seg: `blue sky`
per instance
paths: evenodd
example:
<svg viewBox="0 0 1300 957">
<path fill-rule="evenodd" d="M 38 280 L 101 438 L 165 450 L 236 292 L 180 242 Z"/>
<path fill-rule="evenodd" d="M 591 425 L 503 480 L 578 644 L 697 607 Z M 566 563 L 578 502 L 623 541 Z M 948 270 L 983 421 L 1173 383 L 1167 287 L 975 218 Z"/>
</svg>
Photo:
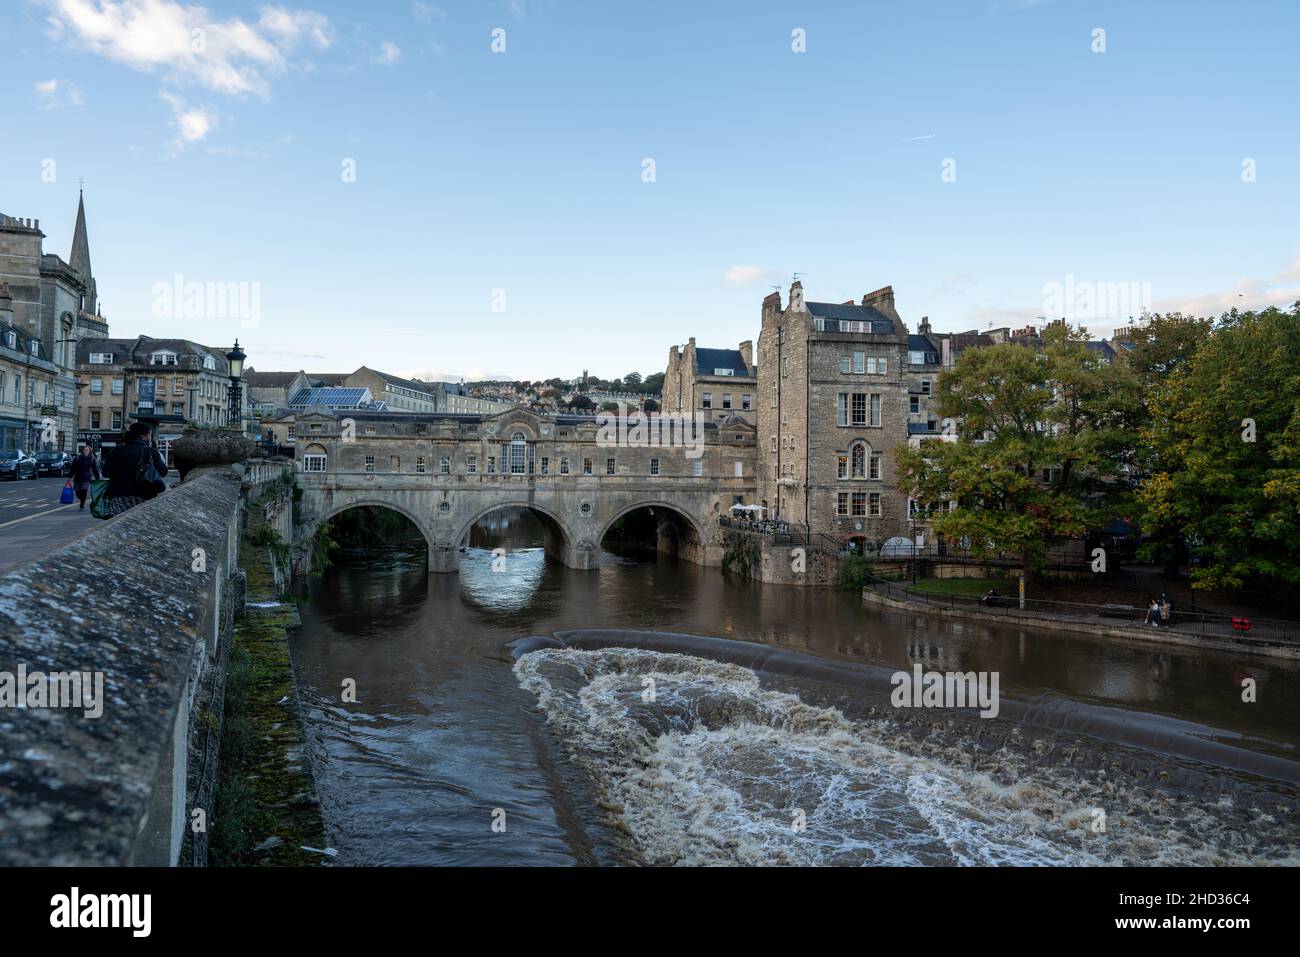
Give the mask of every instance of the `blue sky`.
<svg viewBox="0 0 1300 957">
<path fill-rule="evenodd" d="M 255 367 L 347 372 L 361 364 L 405 374 L 538 377 L 661 371 L 672 343 L 728 346 L 757 336 L 761 298 L 799 270 L 810 300 L 842 301 L 890 283 L 905 321 L 951 330 L 1023 324 L 1044 313 L 1047 283 L 1138 283 L 1154 307 L 1216 314 L 1229 305 L 1288 304 L 1300 297 L 1300 83 L 1293 68 L 1300 4 L 1106 2 L 780 3 L 436 2 L 181 3 L 174 0 L 8 0 L 0 9 L 0 42 L 7 55 L 1 100 L 0 211 L 41 220 L 49 250 L 68 256 L 80 179 L 85 180 L 93 266 L 114 335 L 181 336 L 219 345 L 239 336 Z M 244 282 L 258 309 L 221 317 L 160 305 L 160 285 Z M 1080 308 L 1070 314 L 1100 333 L 1127 317 Z M 792 50 L 793 30 L 804 30 L 806 53 Z M 505 52 L 491 51 L 496 28 L 505 30 Z"/>
</svg>

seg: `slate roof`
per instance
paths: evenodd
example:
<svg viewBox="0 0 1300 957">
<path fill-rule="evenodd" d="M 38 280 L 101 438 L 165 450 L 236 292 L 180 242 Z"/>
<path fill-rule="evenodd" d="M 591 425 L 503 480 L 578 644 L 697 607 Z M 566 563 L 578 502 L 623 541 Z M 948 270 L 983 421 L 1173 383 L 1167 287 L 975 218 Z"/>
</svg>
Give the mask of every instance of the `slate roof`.
<svg viewBox="0 0 1300 957">
<path fill-rule="evenodd" d="M 740 350 L 704 348 L 696 347 L 695 351 L 696 369 L 697 373 L 705 375 L 714 375 L 717 369 L 731 369 L 732 375 L 742 377 L 753 377 L 746 364 Z"/>
<path fill-rule="evenodd" d="M 288 386 L 299 373 L 295 371 L 291 372 L 259 372 L 252 370 L 247 370 L 242 378 L 248 386 L 256 388 L 274 388 Z"/>
<path fill-rule="evenodd" d="M 894 332 L 893 322 L 889 317 L 873 307 L 856 305 L 849 303 L 839 304 L 815 302 L 807 302 L 806 306 L 810 314 L 816 318 L 840 321 L 871 321 L 873 333 L 889 334 Z"/>
</svg>

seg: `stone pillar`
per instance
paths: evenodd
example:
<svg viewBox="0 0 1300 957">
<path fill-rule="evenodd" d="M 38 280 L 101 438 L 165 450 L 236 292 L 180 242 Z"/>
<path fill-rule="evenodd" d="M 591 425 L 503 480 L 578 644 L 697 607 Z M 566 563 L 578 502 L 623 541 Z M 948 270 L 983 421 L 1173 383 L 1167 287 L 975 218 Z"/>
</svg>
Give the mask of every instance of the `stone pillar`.
<svg viewBox="0 0 1300 957">
<path fill-rule="evenodd" d="M 448 543 L 437 543 L 428 548 L 428 573 L 433 574 L 457 573 L 459 564 L 459 550 L 456 545 Z"/>
</svg>

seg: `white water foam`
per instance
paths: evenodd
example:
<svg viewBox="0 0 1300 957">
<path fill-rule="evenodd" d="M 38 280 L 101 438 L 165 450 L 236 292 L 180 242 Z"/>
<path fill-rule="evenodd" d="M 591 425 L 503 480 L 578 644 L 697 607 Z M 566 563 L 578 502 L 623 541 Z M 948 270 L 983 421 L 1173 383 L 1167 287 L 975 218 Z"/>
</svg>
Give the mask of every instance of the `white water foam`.
<svg viewBox="0 0 1300 957">
<path fill-rule="evenodd" d="M 1082 780 L 1083 771 L 1037 768 L 1033 779 L 1016 780 L 979 770 L 948 746 L 905 748 L 899 730 L 886 721 L 854 722 L 837 709 L 808 705 L 795 694 L 764 687 L 749 669 L 693 656 L 624 648 L 596 650 L 544 649 L 521 656 L 514 669 L 522 686 L 534 693 L 567 758 L 587 772 L 606 816 L 604 823 L 629 834 L 642 862 L 653 864 L 1093 865 L 1132 863 L 1258 863 L 1249 838 L 1234 847 L 1202 839 L 1217 824 L 1211 811 L 1173 821 L 1158 795 L 1129 792 L 1119 802 L 1106 781 Z M 1093 805 L 1108 809 L 1110 824 L 1103 834 L 1092 831 Z M 654 680 L 654 701 L 643 701 L 646 677 Z M 802 810 L 807 828 L 795 826 Z"/>
</svg>

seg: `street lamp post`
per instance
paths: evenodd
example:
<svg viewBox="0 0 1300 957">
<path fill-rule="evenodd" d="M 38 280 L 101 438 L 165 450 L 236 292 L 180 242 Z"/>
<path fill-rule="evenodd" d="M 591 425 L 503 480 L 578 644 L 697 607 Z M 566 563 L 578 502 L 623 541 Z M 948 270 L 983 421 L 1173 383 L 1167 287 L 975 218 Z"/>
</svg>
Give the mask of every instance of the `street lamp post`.
<svg viewBox="0 0 1300 957">
<path fill-rule="evenodd" d="M 232 350 L 226 354 L 229 365 L 230 384 L 228 398 L 228 424 L 232 424 L 236 430 L 243 432 L 242 413 L 241 384 L 243 365 L 246 355 L 242 350 L 237 339 Z"/>
</svg>

